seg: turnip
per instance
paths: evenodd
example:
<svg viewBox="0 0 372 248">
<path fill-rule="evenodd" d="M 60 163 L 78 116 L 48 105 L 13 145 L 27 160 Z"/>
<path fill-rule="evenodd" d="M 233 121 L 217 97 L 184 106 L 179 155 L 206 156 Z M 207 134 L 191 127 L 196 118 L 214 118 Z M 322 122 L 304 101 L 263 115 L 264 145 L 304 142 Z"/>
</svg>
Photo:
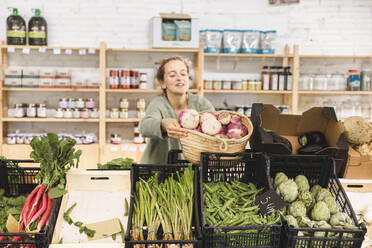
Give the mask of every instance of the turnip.
<svg viewBox="0 0 372 248">
<path fill-rule="evenodd" d="M 229 112 L 225 111 L 223 111 L 219 113 L 217 118 L 220 122 L 223 125 L 227 125 L 229 124 L 231 120 L 231 116 Z"/>
<path fill-rule="evenodd" d="M 214 113 L 210 112 L 203 112 L 205 113 L 201 113 L 200 116 L 200 123 L 202 123 L 206 120 L 210 118 L 215 119 L 216 119 L 216 117 Z"/>
<path fill-rule="evenodd" d="M 213 136 L 219 138 L 224 139 L 229 139 L 229 137 L 225 134 L 220 133 Z"/>
<path fill-rule="evenodd" d="M 228 129 L 224 126 L 221 126 L 221 128 L 219 134 L 226 134 L 227 130 Z"/>
<path fill-rule="evenodd" d="M 209 118 L 205 120 L 201 123 L 201 128 L 203 133 L 210 135 L 214 135 L 220 133 L 222 125 L 221 124 L 217 119 L 213 118 Z"/>
<path fill-rule="evenodd" d="M 243 125 L 237 124 L 233 124 L 232 122 L 227 128 L 227 135 L 230 139 L 231 138 L 239 139 L 243 137 L 247 134 L 247 130 Z"/>
<path fill-rule="evenodd" d="M 236 124 L 241 124 L 241 117 L 237 115 L 233 115 L 231 118 L 231 123 Z"/>
<path fill-rule="evenodd" d="M 199 124 L 199 114 L 196 110 L 192 109 L 188 109 L 181 111 L 181 113 L 179 115 L 179 122 L 182 127 L 190 129 L 197 128 Z"/>
</svg>

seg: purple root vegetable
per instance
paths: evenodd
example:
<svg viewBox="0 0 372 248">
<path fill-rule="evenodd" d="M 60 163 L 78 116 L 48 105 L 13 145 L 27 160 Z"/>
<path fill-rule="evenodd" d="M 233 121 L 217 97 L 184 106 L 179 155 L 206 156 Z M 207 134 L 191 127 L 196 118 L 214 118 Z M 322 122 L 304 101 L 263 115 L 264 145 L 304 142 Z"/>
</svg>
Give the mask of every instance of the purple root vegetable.
<svg viewBox="0 0 372 248">
<path fill-rule="evenodd" d="M 229 137 L 225 134 L 220 133 L 220 134 L 213 135 L 216 137 L 223 139 L 229 139 Z"/>
<path fill-rule="evenodd" d="M 214 113 L 210 112 L 206 112 L 201 114 L 200 115 L 200 123 L 202 123 L 206 120 L 210 118 L 215 119 L 216 119 L 216 117 Z"/>
<path fill-rule="evenodd" d="M 213 135 L 211 136 L 218 134 L 221 130 L 222 125 L 221 124 L 217 119 L 213 118 L 209 118 L 207 119 L 201 123 L 201 126 L 202 132 L 208 135 Z"/>
<path fill-rule="evenodd" d="M 223 126 L 222 125 L 219 133 L 220 134 L 226 134 L 227 130 L 227 127 Z"/>
<path fill-rule="evenodd" d="M 232 122 L 227 128 L 227 136 L 230 138 L 239 139 L 247 135 L 247 130 L 243 125 L 237 124 L 233 124 Z"/>
<path fill-rule="evenodd" d="M 231 118 L 231 123 L 236 124 L 240 124 L 241 122 L 241 117 L 236 115 L 233 115 Z"/>
<path fill-rule="evenodd" d="M 223 111 L 219 113 L 217 118 L 220 122 L 223 125 L 227 125 L 229 124 L 231 120 L 231 116 L 229 112 L 225 111 Z"/>
<path fill-rule="evenodd" d="M 196 110 L 192 109 L 188 109 L 181 111 L 181 113 L 179 115 L 179 121 L 180 125 L 184 128 L 190 129 L 197 128 L 199 124 L 199 114 Z"/>
</svg>

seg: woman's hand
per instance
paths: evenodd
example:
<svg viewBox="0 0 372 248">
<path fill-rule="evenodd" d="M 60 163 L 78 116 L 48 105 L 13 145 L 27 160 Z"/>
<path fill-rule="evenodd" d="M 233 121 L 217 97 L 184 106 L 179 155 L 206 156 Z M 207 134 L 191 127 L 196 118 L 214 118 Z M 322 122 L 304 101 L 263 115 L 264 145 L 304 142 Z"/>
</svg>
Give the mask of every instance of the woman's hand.
<svg viewBox="0 0 372 248">
<path fill-rule="evenodd" d="M 177 119 L 166 118 L 168 119 L 163 119 L 161 123 L 162 127 L 162 129 L 166 132 L 168 136 L 174 138 L 179 139 L 179 138 L 187 136 L 187 131 L 186 131 L 183 129 L 181 127 Z"/>
</svg>

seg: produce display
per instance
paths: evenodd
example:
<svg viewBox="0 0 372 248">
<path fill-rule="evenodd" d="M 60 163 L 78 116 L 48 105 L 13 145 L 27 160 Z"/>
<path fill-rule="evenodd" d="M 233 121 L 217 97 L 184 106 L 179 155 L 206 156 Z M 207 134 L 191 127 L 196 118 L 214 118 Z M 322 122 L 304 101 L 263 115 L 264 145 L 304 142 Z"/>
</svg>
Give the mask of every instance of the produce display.
<svg viewBox="0 0 372 248">
<path fill-rule="evenodd" d="M 100 169 L 130 169 L 135 162 L 132 158 L 116 158 L 104 164 L 98 163 L 97 164 L 97 168 Z"/>
<path fill-rule="evenodd" d="M 5 191 L 2 189 L 0 189 L 0 232 L 5 232 L 6 230 L 6 224 L 9 214 L 10 214 L 18 221 L 24 204 L 27 197 L 23 196 L 13 197 L 8 197 L 4 196 Z"/>
<path fill-rule="evenodd" d="M 221 227 L 232 226 L 263 225 L 272 225 L 280 221 L 280 215 L 273 211 L 270 215 L 262 216 L 259 211 L 259 207 L 254 204 L 255 199 L 264 188 L 257 189 L 253 183 L 245 183 L 237 181 L 233 181 L 229 182 L 212 182 L 203 184 L 204 194 L 203 192 L 204 208 L 203 210 L 206 217 L 206 223 L 211 226 Z M 230 232 L 237 233 L 251 232 L 253 230 L 245 230 L 235 230 Z"/>
<path fill-rule="evenodd" d="M 283 171 L 275 174 L 274 183 L 274 187 L 278 195 L 279 195 L 289 204 L 281 212 L 283 218 L 287 221 L 288 225 L 294 228 L 304 227 L 313 228 L 342 229 L 355 230 L 359 229 L 353 222 L 347 213 L 341 212 L 338 204 L 329 190 L 318 185 L 314 185 L 310 188 L 309 180 L 303 175 L 298 175 L 293 179 L 288 178 Z M 318 231 L 314 233 L 314 237 L 325 237 L 325 231 Z M 309 234 L 305 231 L 299 231 L 299 236 L 305 236 Z M 337 237 L 338 234 L 334 233 L 328 233 L 328 237 Z M 343 234 L 343 237 L 349 237 L 353 234 Z"/>
<path fill-rule="evenodd" d="M 221 111 L 217 113 L 211 112 L 203 112 L 199 113 L 195 110 L 191 109 L 187 109 L 182 111 L 179 115 L 179 120 L 181 127 L 188 129 L 195 130 L 202 133 L 213 136 L 223 139 L 240 139 L 248 134 L 247 128 L 241 123 L 241 116 L 231 114 L 227 111 Z"/>
<path fill-rule="evenodd" d="M 193 201 L 194 189 L 194 172 L 190 165 L 182 175 L 178 172 L 168 177 L 161 183 L 158 178 L 158 173 L 155 174 L 147 180 L 141 178 L 136 183 L 136 191 L 134 192 L 132 221 L 131 234 L 131 238 L 136 241 L 140 241 L 145 240 L 149 241 L 158 240 L 158 234 L 161 229 L 161 238 L 164 240 L 191 240 L 194 238 L 192 234 Z M 183 244 L 183 247 L 192 247 L 192 245 Z M 150 245 L 146 247 L 162 247 L 155 245 Z M 145 247 L 140 245 L 135 246 L 136 247 Z"/>
<path fill-rule="evenodd" d="M 372 156 L 372 124 L 366 120 L 361 117 L 357 116 L 353 116 L 348 118 L 344 121 L 345 133 L 347 140 L 353 148 L 355 148 L 361 155 L 366 156 Z"/>
<path fill-rule="evenodd" d="M 71 217 L 70 218 L 70 214 L 75 207 L 76 207 L 77 203 L 74 203 L 63 215 L 64 220 L 70 224 L 71 226 L 72 224 L 79 228 L 79 232 L 81 233 L 85 233 L 88 237 L 93 237 L 96 231 L 88 228 L 80 221 L 73 221 Z"/>
</svg>

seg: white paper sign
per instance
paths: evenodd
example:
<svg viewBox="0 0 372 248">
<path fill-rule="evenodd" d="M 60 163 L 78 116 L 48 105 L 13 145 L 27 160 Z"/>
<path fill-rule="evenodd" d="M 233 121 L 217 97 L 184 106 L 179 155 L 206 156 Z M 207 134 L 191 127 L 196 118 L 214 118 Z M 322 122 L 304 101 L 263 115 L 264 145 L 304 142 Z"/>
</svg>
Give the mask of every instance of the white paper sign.
<svg viewBox="0 0 372 248">
<path fill-rule="evenodd" d="M 61 49 L 57 48 L 56 48 L 54 49 L 53 50 L 53 54 L 57 55 L 61 54 Z"/>
<path fill-rule="evenodd" d="M 79 49 L 79 55 L 86 55 L 86 50 L 84 49 Z"/>
<path fill-rule="evenodd" d="M 30 54 L 30 48 L 23 48 L 22 51 L 23 54 Z"/>
<path fill-rule="evenodd" d="M 14 53 L 15 52 L 15 48 L 11 46 L 10 45 L 7 49 L 8 52 L 10 53 Z"/>
<path fill-rule="evenodd" d="M 45 53 L 46 52 L 46 48 L 44 47 L 39 47 L 39 50 L 38 48 L 39 53 Z"/>
<path fill-rule="evenodd" d="M 118 147 L 116 146 L 110 146 L 110 151 L 113 152 L 117 152 L 118 151 Z"/>
<path fill-rule="evenodd" d="M 121 147 L 122 152 L 123 151 L 127 151 L 128 149 L 128 145 L 124 145 L 122 146 Z"/>
<path fill-rule="evenodd" d="M 70 55 L 72 54 L 72 50 L 70 49 L 66 49 L 65 52 L 65 54 Z"/>
<path fill-rule="evenodd" d="M 89 48 L 88 51 L 89 54 L 95 54 L 95 49 L 93 48 Z"/>
</svg>

